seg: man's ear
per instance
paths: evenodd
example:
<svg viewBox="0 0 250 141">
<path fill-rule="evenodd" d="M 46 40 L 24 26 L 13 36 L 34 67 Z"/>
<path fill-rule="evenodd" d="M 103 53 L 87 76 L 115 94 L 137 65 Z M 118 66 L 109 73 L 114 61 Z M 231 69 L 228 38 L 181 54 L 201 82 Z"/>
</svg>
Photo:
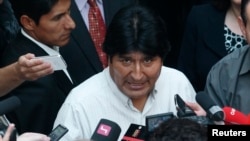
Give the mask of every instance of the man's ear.
<svg viewBox="0 0 250 141">
<path fill-rule="evenodd" d="M 33 30 L 36 25 L 36 24 L 33 19 L 32 19 L 26 15 L 23 15 L 22 17 L 21 15 L 20 22 L 22 24 L 23 28 L 27 29 L 28 30 Z"/>
<path fill-rule="evenodd" d="M 238 20 L 238 23 L 240 27 L 242 33 L 246 40 L 246 29 L 247 31 L 246 26 L 244 23 L 242 18 L 240 17 L 242 16 L 239 16 L 237 22 Z"/>
</svg>

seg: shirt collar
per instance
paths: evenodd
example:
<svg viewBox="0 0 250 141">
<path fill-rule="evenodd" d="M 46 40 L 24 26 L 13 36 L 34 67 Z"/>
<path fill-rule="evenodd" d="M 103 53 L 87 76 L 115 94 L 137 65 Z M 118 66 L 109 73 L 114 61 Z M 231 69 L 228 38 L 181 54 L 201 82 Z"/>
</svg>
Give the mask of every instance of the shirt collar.
<svg viewBox="0 0 250 141">
<path fill-rule="evenodd" d="M 36 40 L 25 32 L 22 28 L 21 31 L 21 32 L 24 36 L 32 41 L 45 51 L 48 55 L 60 55 L 59 51 L 59 47 L 57 46 L 53 46 L 53 49 L 50 47 Z M 64 72 L 67 76 L 73 85 L 73 82 L 67 70 L 68 69 L 63 69 Z"/>
<path fill-rule="evenodd" d="M 36 40 L 25 32 L 23 29 L 21 29 L 21 33 L 26 37 L 32 41 L 40 47 L 47 53 L 50 55 L 58 55 L 59 53 L 59 47 L 58 46 L 54 46 L 53 49 L 50 47 Z"/>
<path fill-rule="evenodd" d="M 83 7 L 87 5 L 87 0 L 75 0 L 77 6 L 80 11 L 84 8 Z M 101 5 L 103 4 L 103 0 L 96 0 L 97 3 Z"/>
</svg>

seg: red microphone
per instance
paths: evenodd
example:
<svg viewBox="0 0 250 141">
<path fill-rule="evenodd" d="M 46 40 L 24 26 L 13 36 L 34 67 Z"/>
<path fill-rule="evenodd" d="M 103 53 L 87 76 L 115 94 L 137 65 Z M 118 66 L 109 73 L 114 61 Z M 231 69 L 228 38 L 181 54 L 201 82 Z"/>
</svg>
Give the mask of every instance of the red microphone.
<svg viewBox="0 0 250 141">
<path fill-rule="evenodd" d="M 146 133 L 146 127 L 142 125 L 134 124 L 132 123 L 129 127 L 127 131 L 123 137 L 121 141 L 145 141 Z"/>
<path fill-rule="evenodd" d="M 243 125 L 250 124 L 249 120 L 249 116 L 248 116 L 237 110 L 231 107 L 224 107 L 223 109 L 225 117 L 224 120 L 225 124 L 228 125 L 232 124 L 237 125 Z"/>
</svg>

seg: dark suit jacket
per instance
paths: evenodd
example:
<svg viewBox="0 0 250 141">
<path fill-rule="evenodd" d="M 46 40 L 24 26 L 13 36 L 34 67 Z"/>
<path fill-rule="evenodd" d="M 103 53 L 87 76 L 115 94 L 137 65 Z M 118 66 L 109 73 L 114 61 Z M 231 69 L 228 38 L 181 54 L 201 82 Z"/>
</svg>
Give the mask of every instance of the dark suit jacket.
<svg viewBox="0 0 250 141">
<path fill-rule="evenodd" d="M 186 28 L 184 34 L 182 45 L 179 57 L 178 68 L 180 70 L 188 77 L 197 92 L 198 91 L 203 90 L 205 85 L 207 75 L 212 66 L 219 60 L 227 54 L 225 47 L 224 27 L 224 23 L 226 11 L 222 12 L 217 10 L 210 4 L 195 6 L 192 8 L 187 20 Z"/>
<path fill-rule="evenodd" d="M 68 66 L 68 70 L 70 73 L 76 85 L 80 84 L 82 82 L 91 76 L 103 70 L 102 66 L 95 48 L 88 30 L 74 0 L 72 0 L 71 7 L 71 15 L 76 24 L 76 28 L 72 31 L 71 38 L 69 44 L 64 47 L 60 49 L 60 51 Z M 134 0 L 103 0 L 104 10 L 105 20 L 106 26 L 109 25 L 115 13 L 122 7 L 126 5 L 128 5 L 134 2 Z"/>
<path fill-rule="evenodd" d="M 8 119 L 15 124 L 19 134 L 26 132 L 36 132 L 45 134 L 49 134 L 52 130 L 54 121 L 56 117 L 58 111 L 72 87 L 70 80 L 68 79 L 66 75 L 61 75 L 62 71 L 55 71 L 53 74 L 40 78 L 34 81 L 27 81 L 22 84 L 18 87 L 11 91 L 7 96 L 16 95 L 21 101 L 21 106 L 12 112 L 7 115 Z M 41 56 L 48 55 L 46 52 L 33 42 L 25 37 L 20 33 L 19 33 L 13 43 L 10 44 L 6 49 L 1 59 L 1 67 L 9 64 L 16 61 L 20 56 L 29 53 L 33 53 L 37 56 Z M 60 78 L 56 77 L 60 74 Z"/>
</svg>

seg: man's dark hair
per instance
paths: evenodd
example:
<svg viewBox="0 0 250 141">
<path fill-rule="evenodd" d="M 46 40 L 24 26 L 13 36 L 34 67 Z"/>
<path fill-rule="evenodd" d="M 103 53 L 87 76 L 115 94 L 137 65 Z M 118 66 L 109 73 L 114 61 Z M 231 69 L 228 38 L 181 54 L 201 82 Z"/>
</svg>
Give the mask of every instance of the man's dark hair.
<svg viewBox="0 0 250 141">
<path fill-rule="evenodd" d="M 146 141 L 207 141 L 207 127 L 192 120 L 183 118 L 172 118 L 160 124 L 160 126 L 154 130 L 154 132 L 149 135 Z"/>
<path fill-rule="evenodd" d="M 103 48 L 104 52 L 111 58 L 117 54 L 124 54 L 135 51 L 138 51 L 150 56 L 158 56 L 163 59 L 170 50 L 170 45 L 168 41 L 166 26 L 162 19 L 152 11 L 144 7 L 137 5 L 131 5 L 126 7 L 119 10 L 114 17 L 112 21 L 109 26 Z"/>
<path fill-rule="evenodd" d="M 16 18 L 21 26 L 22 26 L 20 22 L 20 18 L 22 15 L 26 15 L 35 21 L 36 24 L 39 24 L 39 21 L 42 15 L 44 15 L 50 12 L 53 7 L 59 0 L 8 0 L 11 2 L 12 8 L 14 12 Z"/>
</svg>

